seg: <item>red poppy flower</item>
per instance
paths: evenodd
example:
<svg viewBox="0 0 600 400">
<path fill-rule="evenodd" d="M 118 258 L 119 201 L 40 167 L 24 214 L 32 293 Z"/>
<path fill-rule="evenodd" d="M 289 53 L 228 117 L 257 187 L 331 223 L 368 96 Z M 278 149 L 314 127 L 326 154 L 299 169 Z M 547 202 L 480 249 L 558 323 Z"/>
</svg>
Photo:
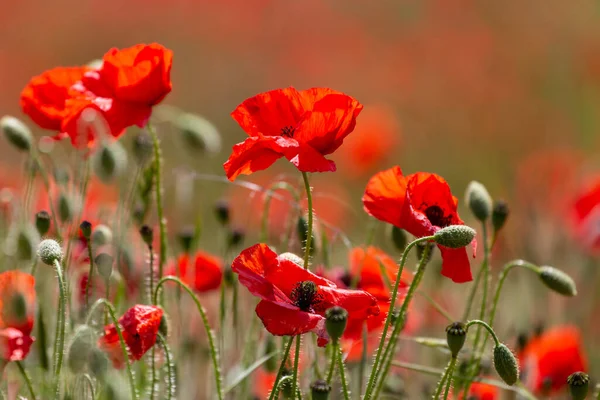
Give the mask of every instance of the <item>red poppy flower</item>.
<svg viewBox="0 0 600 400">
<path fill-rule="evenodd" d="M 4 329 L 0 329 L 0 360 L 5 362 L 12 361 L 20 361 L 26 358 L 30 350 L 31 345 L 34 341 L 33 338 L 19 330 L 14 328 L 6 328 Z"/>
<path fill-rule="evenodd" d="M 257 244 L 245 250 L 233 261 L 232 270 L 239 275 L 240 282 L 253 294 L 261 299 L 255 311 L 268 331 L 273 334 L 294 336 L 312 331 L 319 336 L 318 344 L 323 347 L 329 339 L 324 326 L 324 314 L 327 309 L 336 305 L 347 310 L 350 319 L 365 319 L 370 316 L 380 314 L 375 297 L 363 291 L 340 289 L 331 281 L 314 274 L 293 262 L 276 254 L 266 244 Z"/>
<path fill-rule="evenodd" d="M 558 326 L 544 332 L 527 343 L 519 356 L 520 365 L 522 372 L 522 379 L 529 388 L 537 393 L 558 391 L 566 387 L 568 376 L 574 372 L 588 370 L 588 362 L 583 350 L 580 332 L 575 326 Z"/>
<path fill-rule="evenodd" d="M 435 174 L 419 172 L 405 177 L 398 166 L 378 173 L 372 177 L 368 183 L 363 199 L 364 208 L 368 214 L 378 219 L 392 224 L 407 231 L 417 237 L 433 235 L 437 230 L 450 225 L 464 224 L 457 212 L 457 198 L 453 196 L 447 183 L 443 178 Z M 443 258 L 442 274 L 458 283 L 472 281 L 472 276 L 466 248 L 454 249 L 438 246 Z M 476 245 L 475 239 L 472 244 L 475 249 Z"/>
<path fill-rule="evenodd" d="M 199 251 L 194 255 L 193 264 L 190 265 L 189 255 L 183 254 L 177 260 L 179 271 L 173 263 L 167 268 L 166 273 L 168 275 L 180 276 L 183 281 L 195 290 L 199 292 L 207 292 L 219 288 L 223 275 L 223 261 L 219 258 L 203 251 Z"/>
<path fill-rule="evenodd" d="M 499 398 L 499 389 L 496 387 L 488 384 L 477 382 L 473 382 L 470 387 L 468 397 L 465 399 L 470 400 L 495 400 Z M 462 392 L 459 398 L 464 399 Z"/>
<path fill-rule="evenodd" d="M 574 233 L 579 242 L 583 244 L 586 249 L 596 252 L 600 250 L 600 178 L 597 178 L 588 185 L 579 195 L 574 202 L 572 211 L 573 217 L 573 227 Z"/>
<path fill-rule="evenodd" d="M 0 329 L 14 328 L 20 331 L 26 336 L 32 332 L 35 313 L 36 298 L 35 287 L 35 279 L 32 275 L 16 270 L 10 270 L 0 274 Z"/>
<path fill-rule="evenodd" d="M 124 339 L 128 349 L 130 360 L 138 360 L 155 344 L 161 319 L 163 315 L 163 311 L 160 307 L 145 305 L 136 305 L 124 313 L 124 314 L 118 321 L 121 327 Z M 115 368 L 123 368 L 125 361 L 120 344 L 119 336 L 113 323 L 104 327 L 104 335 L 98 339 L 98 347 L 107 352 Z"/>
<path fill-rule="evenodd" d="M 285 157 L 302 172 L 323 172 L 336 170 L 335 163 L 323 157 L 332 153 L 340 147 L 345 137 L 353 131 L 357 117 L 363 106 L 352 97 L 328 88 L 314 88 L 301 91 L 291 88 L 279 89 L 259 94 L 246 100 L 232 112 L 232 116 L 250 137 L 243 142 L 235 145 L 232 153 L 224 166 L 228 179 L 233 180 L 240 174 L 249 174 L 267 168 L 280 158 Z"/>
</svg>

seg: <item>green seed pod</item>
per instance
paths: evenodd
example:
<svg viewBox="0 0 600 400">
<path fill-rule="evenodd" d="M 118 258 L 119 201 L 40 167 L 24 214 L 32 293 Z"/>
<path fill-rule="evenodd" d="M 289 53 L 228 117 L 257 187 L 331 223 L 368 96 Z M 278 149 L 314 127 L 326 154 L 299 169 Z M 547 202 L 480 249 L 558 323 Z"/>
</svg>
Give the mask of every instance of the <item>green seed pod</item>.
<svg viewBox="0 0 600 400">
<path fill-rule="evenodd" d="M 204 118 L 197 115 L 186 113 L 182 113 L 175 119 L 174 124 L 179 130 L 184 141 L 189 149 L 193 151 L 201 151 L 211 153 L 218 153 L 221 148 L 221 137 L 215 126 L 209 121 Z"/>
<path fill-rule="evenodd" d="M 83 236 L 87 240 L 89 240 L 91 236 L 92 232 L 92 224 L 88 221 L 82 221 L 80 225 L 80 229 Z"/>
<path fill-rule="evenodd" d="M 575 283 L 571 277 L 565 273 L 559 270 L 549 266 L 543 266 L 539 268 L 539 277 L 546 286 L 552 290 L 562 295 L 571 297 L 576 295 L 577 291 Z"/>
<path fill-rule="evenodd" d="M 163 313 L 159 326 L 159 332 L 163 337 L 167 338 L 170 330 L 170 323 L 166 315 L 166 314 Z"/>
<path fill-rule="evenodd" d="M 493 360 L 494 358 L 494 366 L 498 374 L 505 383 L 511 386 L 517 382 L 519 374 L 518 361 L 510 349 L 505 344 L 499 344 L 494 349 Z"/>
<path fill-rule="evenodd" d="M 230 231 L 228 235 L 228 245 L 229 247 L 233 247 L 241 245 L 245 237 L 245 232 L 239 228 L 235 228 L 231 230 Z"/>
<path fill-rule="evenodd" d="M 119 142 L 113 142 L 113 143 L 101 145 L 92 155 L 92 165 L 94 172 L 103 183 L 111 183 L 114 179 L 122 174 L 126 168 L 127 164 L 127 155 L 125 150 Z"/>
<path fill-rule="evenodd" d="M 113 268 L 113 264 L 114 260 L 112 256 L 106 253 L 101 253 L 96 256 L 94 260 L 96 265 L 98 269 L 98 272 L 102 278 L 103 278 L 107 281 L 109 280 L 112 274 Z"/>
<path fill-rule="evenodd" d="M 98 224 L 94 229 L 91 236 L 91 240 L 94 246 L 101 246 L 112 243 L 113 237 L 112 230 L 107 226 L 102 224 Z"/>
<path fill-rule="evenodd" d="M 484 185 L 476 181 L 471 181 L 466 190 L 466 200 L 468 206 L 476 218 L 484 223 L 489 218 L 492 212 L 492 199 Z"/>
<path fill-rule="evenodd" d="M 16 252 L 14 254 L 19 260 L 26 261 L 30 261 L 34 259 L 37 247 L 40 241 L 40 237 L 38 231 L 29 225 L 22 228 L 17 231 L 15 236 L 16 242 L 14 243 Z M 13 246 L 11 239 L 7 240 L 7 245 Z"/>
<path fill-rule="evenodd" d="M 35 221 L 36 228 L 40 236 L 44 235 L 49 231 L 51 223 L 51 218 L 48 212 L 46 211 L 41 211 L 37 213 L 36 212 Z"/>
<path fill-rule="evenodd" d="M 190 253 L 191 250 L 194 243 L 195 235 L 195 231 L 193 226 L 184 227 L 184 228 L 180 230 L 177 236 L 181 247 L 184 253 Z"/>
<path fill-rule="evenodd" d="M 405 248 L 407 243 L 407 236 L 405 231 L 395 226 L 392 226 L 391 233 L 392 240 L 395 247 L 398 251 L 404 251 Z"/>
<path fill-rule="evenodd" d="M 216 217 L 218 221 L 221 225 L 226 225 L 229 223 L 230 219 L 230 208 L 229 203 L 225 200 L 219 200 L 216 204 L 214 209 Z"/>
<path fill-rule="evenodd" d="M 434 235 L 435 242 L 445 247 L 452 248 L 461 248 L 466 246 L 471 243 L 474 238 L 476 233 L 474 229 L 464 225 L 451 225 L 437 231 Z"/>
<path fill-rule="evenodd" d="M 75 332 L 67 353 L 67 364 L 70 370 L 74 373 L 82 372 L 88 364 L 89 357 L 93 348 L 95 348 L 94 333 L 90 327 L 86 325 L 81 325 Z"/>
<path fill-rule="evenodd" d="M 446 327 L 447 343 L 453 357 L 457 357 L 458 354 L 463 347 L 466 340 L 467 334 L 466 326 L 461 322 L 455 322 L 450 325 Z"/>
<path fill-rule="evenodd" d="M 326 318 L 325 324 L 327 332 L 334 343 L 338 341 L 341 337 L 345 330 L 347 323 L 348 316 L 348 312 L 343 308 L 338 306 L 334 306 L 326 310 L 325 316 Z"/>
<path fill-rule="evenodd" d="M 497 200 L 494 204 L 492 214 L 492 223 L 495 233 L 502 229 L 505 224 L 510 212 L 508 205 L 505 201 L 501 200 Z"/>
<path fill-rule="evenodd" d="M 31 131 L 23 122 L 16 118 L 11 116 L 5 116 L 0 119 L 0 128 L 6 138 L 17 150 L 24 151 L 30 151 L 32 144 L 32 135 Z"/>
<path fill-rule="evenodd" d="M 567 377 L 567 382 L 569 386 L 569 390 L 572 398 L 572 400 L 584 400 L 588 394 L 589 388 L 589 377 L 587 373 L 581 372 L 576 372 Z"/>
<path fill-rule="evenodd" d="M 55 260 L 61 261 L 62 257 L 62 249 L 59 243 L 54 240 L 50 239 L 45 239 L 39 244 L 38 249 L 38 255 L 41 261 L 46 264 L 52 266 Z"/>
<path fill-rule="evenodd" d="M 329 400 L 329 394 L 331 391 L 331 387 L 326 381 L 322 380 L 317 380 L 310 385 L 311 391 L 312 400 Z"/>
</svg>

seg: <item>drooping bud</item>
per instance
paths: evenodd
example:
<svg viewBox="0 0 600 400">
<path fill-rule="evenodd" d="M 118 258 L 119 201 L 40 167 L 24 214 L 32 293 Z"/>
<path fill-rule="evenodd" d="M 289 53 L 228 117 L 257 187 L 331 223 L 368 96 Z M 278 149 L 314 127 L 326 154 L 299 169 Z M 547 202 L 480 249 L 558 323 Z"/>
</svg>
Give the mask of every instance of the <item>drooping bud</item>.
<svg viewBox="0 0 600 400">
<path fill-rule="evenodd" d="M 36 214 L 35 222 L 36 228 L 40 236 L 44 235 L 49 231 L 51 222 L 51 218 L 48 212 L 46 211 L 41 211 L 37 213 Z"/>
<path fill-rule="evenodd" d="M 114 260 L 112 256 L 106 253 L 100 253 L 95 257 L 94 261 L 98 269 L 98 273 L 107 281 L 109 280 L 112 274 L 113 268 L 113 264 Z"/>
<path fill-rule="evenodd" d="M 445 247 L 452 248 L 461 248 L 466 246 L 471 243 L 474 238 L 476 233 L 475 230 L 465 225 L 451 225 L 437 231 L 434 235 L 435 242 Z"/>
<path fill-rule="evenodd" d="M 38 255 L 42 262 L 48 265 L 52 266 L 55 261 L 61 261 L 62 257 L 62 249 L 59 243 L 54 240 L 50 239 L 45 239 L 39 244 L 38 249 Z"/>
<path fill-rule="evenodd" d="M 102 224 L 98 224 L 93 230 L 91 237 L 92 243 L 96 246 L 101 246 L 112 243 L 113 237 L 112 230 L 107 226 Z"/>
<path fill-rule="evenodd" d="M 70 221 L 73 217 L 74 212 L 73 208 L 74 208 L 71 198 L 66 195 L 67 194 L 60 192 L 58 199 L 58 214 L 59 220 L 64 223 Z"/>
<path fill-rule="evenodd" d="M 234 228 L 229 232 L 228 239 L 228 243 L 229 247 L 235 247 L 239 245 L 243 242 L 245 236 L 245 232 L 239 228 Z"/>
<path fill-rule="evenodd" d="M 229 203 L 225 200 L 220 200 L 216 203 L 215 208 L 215 214 L 217 219 L 222 225 L 226 225 L 229 223 L 230 217 L 230 208 Z"/>
<path fill-rule="evenodd" d="M 80 229 L 83 236 L 87 241 L 89 241 L 91 237 L 92 231 L 92 225 L 89 221 L 85 220 L 80 224 Z"/>
<path fill-rule="evenodd" d="M 194 227 L 184 227 L 178 234 L 178 239 L 184 253 L 189 253 L 191 250 L 194 242 L 195 236 Z"/>
<path fill-rule="evenodd" d="M 571 297 L 576 295 L 577 291 L 575 283 L 571 277 L 562 271 L 549 266 L 541 266 L 538 273 L 540 278 L 545 285 L 552 290 L 562 295 Z"/>
<path fill-rule="evenodd" d="M 109 143 L 103 144 L 93 153 L 91 162 L 92 162 L 93 171 L 103 183 L 110 183 L 117 177 L 121 175 L 126 168 L 127 162 L 127 158 L 126 151 L 119 142 Z"/>
<path fill-rule="evenodd" d="M 140 132 L 134 137 L 133 146 L 133 151 L 134 157 L 137 163 L 142 166 L 146 164 L 153 156 L 153 144 L 152 139 L 150 135 L 144 132 Z"/>
<path fill-rule="evenodd" d="M 142 238 L 142 239 L 147 246 L 152 247 L 153 241 L 153 229 L 147 225 L 143 225 L 140 229 L 140 234 Z"/>
<path fill-rule="evenodd" d="M 518 361 L 510 349 L 505 345 L 501 343 L 495 347 L 493 356 L 494 362 L 494 366 L 498 374 L 506 384 L 512 386 L 517 382 L 519 374 Z"/>
<path fill-rule="evenodd" d="M 21 151 L 30 151 L 32 144 L 32 135 L 31 131 L 23 122 L 16 118 L 11 116 L 5 116 L 0 119 L 0 128 L 8 141 L 17 149 Z"/>
<path fill-rule="evenodd" d="M 304 261 L 303 261 L 302 257 L 290 252 L 286 252 L 279 255 L 279 258 L 284 260 L 288 260 L 294 262 L 296 265 L 303 266 Z"/>
<path fill-rule="evenodd" d="M 509 209 L 508 205 L 505 201 L 501 200 L 497 200 L 494 204 L 492 214 L 492 224 L 495 232 L 498 232 L 504 226 L 509 215 Z"/>
<path fill-rule="evenodd" d="M 347 323 L 348 316 L 348 312 L 343 308 L 338 306 L 334 306 L 326 310 L 325 317 L 327 318 L 325 323 L 327 332 L 334 343 L 338 341 L 341 337 L 345 330 Z"/>
<path fill-rule="evenodd" d="M 310 385 L 311 391 L 312 400 L 329 400 L 329 394 L 331 391 L 331 386 L 324 380 L 317 380 Z"/>
<path fill-rule="evenodd" d="M 484 185 L 476 181 L 471 181 L 468 186 L 466 192 L 466 200 L 468 206 L 476 218 L 484 223 L 489 218 L 492 212 L 492 199 Z"/>
<path fill-rule="evenodd" d="M 404 230 L 399 228 L 395 226 L 392 226 L 392 229 L 391 234 L 393 243 L 397 250 L 402 251 L 404 251 L 405 248 L 407 243 L 407 238 L 406 233 Z"/>
<path fill-rule="evenodd" d="M 174 124 L 179 130 L 183 139 L 190 149 L 194 151 L 205 151 L 211 153 L 218 153 L 221 148 L 221 138 L 219 133 L 215 127 L 211 122 L 200 116 L 188 113 L 182 113 L 175 119 Z"/>
<path fill-rule="evenodd" d="M 589 377 L 587 373 L 581 372 L 575 372 L 568 377 L 567 381 L 572 400 L 584 400 L 588 394 L 589 386 Z"/>
<path fill-rule="evenodd" d="M 74 373 L 78 373 L 85 369 L 88 363 L 88 361 L 91 351 L 95 347 L 94 340 L 94 332 L 88 325 L 81 325 L 76 331 L 67 353 L 67 364 L 70 370 Z"/>
<path fill-rule="evenodd" d="M 466 340 L 467 335 L 466 326 L 461 322 L 454 322 L 446 327 L 447 343 L 452 355 L 452 357 L 456 358 L 458 354 L 463 347 Z"/>
<path fill-rule="evenodd" d="M 298 237 L 302 246 L 306 248 L 308 236 L 308 224 L 307 220 L 304 216 L 300 216 L 297 222 L 297 231 Z M 316 241 L 313 229 L 311 240 L 311 245 L 308 253 L 312 256 L 315 253 Z"/>
</svg>

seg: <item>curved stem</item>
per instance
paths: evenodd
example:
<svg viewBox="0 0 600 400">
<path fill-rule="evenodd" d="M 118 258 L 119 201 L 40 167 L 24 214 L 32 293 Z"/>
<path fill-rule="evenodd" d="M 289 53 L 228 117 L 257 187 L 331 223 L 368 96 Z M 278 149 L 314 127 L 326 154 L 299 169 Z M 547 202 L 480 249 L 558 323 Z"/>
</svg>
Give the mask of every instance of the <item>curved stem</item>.
<svg viewBox="0 0 600 400">
<path fill-rule="evenodd" d="M 57 322 L 57 326 L 54 347 L 54 378 L 55 380 L 54 385 L 55 395 L 57 399 L 60 397 L 60 376 L 62 367 L 64 351 L 64 343 L 66 319 L 66 287 L 61 266 L 59 260 L 55 260 L 54 265 L 57 275 L 59 290 L 59 306 Z"/>
<path fill-rule="evenodd" d="M 408 255 L 411 249 L 419 243 L 434 239 L 430 236 L 417 239 L 407 245 L 403 253 L 395 282 L 393 288 L 392 295 L 390 301 L 390 309 L 387 315 L 375 359 L 369 379 L 365 393 L 364 400 L 369 400 L 371 393 L 374 388 L 374 386 L 381 360 L 382 350 L 384 346 L 390 324 L 394 306 L 396 302 L 400 280 L 406 261 Z M 413 285 L 417 277 L 413 280 Z"/>
<path fill-rule="evenodd" d="M 163 335 L 159 333 L 158 336 L 158 340 L 165 353 L 167 372 L 168 381 L 167 400 L 171 400 L 175 394 L 175 384 L 174 386 L 175 378 L 173 368 L 171 352 L 167 342 Z"/>
<path fill-rule="evenodd" d="M 293 371 L 292 380 L 292 393 L 296 393 L 296 389 L 298 386 L 298 367 L 300 354 L 301 340 L 301 335 L 297 335 L 296 337 L 295 354 Z"/>
<path fill-rule="evenodd" d="M 457 361 L 457 357 L 452 357 L 449 367 L 449 373 L 448 371 L 446 386 L 443 399 L 447 400 L 449 392 L 450 387 L 452 382 L 452 379 L 455 367 Z"/>
<path fill-rule="evenodd" d="M 181 287 L 191 296 L 200 314 L 207 334 L 209 347 L 211 355 L 214 370 L 216 387 L 217 393 L 219 400 L 223 400 L 223 391 L 221 381 L 221 372 L 218 360 L 218 351 L 215 345 L 215 340 L 206 314 L 199 300 L 190 287 L 177 278 L 172 276 L 166 276 L 159 281 L 155 289 L 153 297 L 153 304 L 157 304 L 158 296 L 162 285 L 168 281 L 176 282 Z"/>
<path fill-rule="evenodd" d="M 89 269 L 88 278 L 86 283 L 85 294 L 85 310 L 87 311 L 89 307 L 89 297 L 90 287 L 92 286 L 92 282 L 94 271 L 94 264 L 92 246 L 92 241 L 88 238 L 86 238 L 86 242 L 88 250 L 88 255 L 90 266 L 89 264 Z"/>
<path fill-rule="evenodd" d="M 338 343 L 336 340 L 333 344 L 333 349 L 330 364 L 329 369 L 326 380 L 328 384 L 331 384 L 335 367 L 336 365 L 336 359 L 338 351 Z"/>
<path fill-rule="evenodd" d="M 341 348 L 340 349 L 338 345 L 338 354 L 339 352 L 337 359 L 340 378 L 342 388 L 342 392 L 345 400 L 350 400 L 350 395 L 346 378 L 345 368 L 344 366 Z"/>
<path fill-rule="evenodd" d="M 489 326 L 486 322 L 479 320 L 472 320 L 468 322 L 467 321 L 466 328 L 467 332 L 468 330 L 471 326 L 476 324 L 485 328 L 490 334 L 494 340 L 496 346 L 497 346 L 501 343 L 500 342 L 490 325 Z"/>
<path fill-rule="evenodd" d="M 307 197 L 308 219 L 308 226 L 307 237 L 305 246 L 304 263 L 304 268 L 308 269 L 310 253 L 312 242 L 313 220 L 312 195 L 307 173 L 302 171 L 303 180 Z"/>
<path fill-rule="evenodd" d="M 36 400 L 36 396 L 32 385 L 31 379 L 29 375 L 23 366 L 21 362 L 22 361 L 16 361 L 16 364 L 27 386 L 31 396 L 32 400 Z"/>
<path fill-rule="evenodd" d="M 280 386 L 283 381 L 282 377 L 285 366 L 292 344 L 294 340 L 294 337 L 290 337 L 290 338 L 284 352 L 281 363 L 278 370 L 269 398 L 269 400 L 274 400 L 277 395 Z M 287 378 L 289 377 L 284 377 Z"/>
<path fill-rule="evenodd" d="M 442 390 L 444 387 L 450 371 L 450 366 L 454 359 L 453 357 L 449 362 L 447 366 L 444 370 L 441 376 L 440 380 L 437 385 L 436 390 L 434 394 L 432 399 L 435 400 L 439 400 L 439 396 L 441 395 Z"/>
</svg>

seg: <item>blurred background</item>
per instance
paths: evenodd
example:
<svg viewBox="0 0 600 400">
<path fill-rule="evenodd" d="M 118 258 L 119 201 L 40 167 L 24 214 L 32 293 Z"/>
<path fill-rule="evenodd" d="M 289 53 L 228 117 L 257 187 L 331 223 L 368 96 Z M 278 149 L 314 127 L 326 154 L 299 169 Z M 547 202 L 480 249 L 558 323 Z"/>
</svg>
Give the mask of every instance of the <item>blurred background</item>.
<svg viewBox="0 0 600 400">
<path fill-rule="evenodd" d="M 524 272 L 516 272 L 504 297 L 519 301 L 519 313 L 505 311 L 499 317 L 512 337 L 538 323 L 549 326 L 570 321 L 584 327 L 589 358 L 598 359 L 600 325 L 588 317 L 599 310 L 592 300 L 600 277 L 595 250 L 583 246 L 571 228 L 572 203 L 599 172 L 600 124 L 600 2 L 587 0 L 575 3 L 556 0 L 485 2 L 470 0 L 375 0 L 301 0 L 127 0 L 4 1 L 0 15 L 0 111 L 29 120 L 19 111 L 19 93 L 31 77 L 55 66 L 80 65 L 101 57 L 110 47 L 126 47 L 139 43 L 159 42 L 174 51 L 173 91 L 164 102 L 210 119 L 222 135 L 222 150 L 214 154 L 191 153 L 170 127 L 161 132 L 167 165 L 166 187 L 172 230 L 198 216 L 207 218 L 202 247 L 210 249 L 217 240 L 209 231 L 217 224 L 211 216 L 215 200 L 229 198 L 235 223 L 246 232 L 246 245 L 256 243 L 262 204 L 253 205 L 258 196 L 248 189 L 225 183 L 222 166 L 233 144 L 242 141 L 246 135 L 228 115 L 241 101 L 262 91 L 290 86 L 300 89 L 324 85 L 351 95 L 365 105 L 355 131 L 332 157 L 338 164 L 338 173 L 313 175 L 317 216 L 358 245 L 364 242 L 369 223 L 359 201 L 369 176 L 382 169 L 399 164 L 406 174 L 418 171 L 436 172 L 446 178 L 460 202 L 463 219 L 476 226 L 464 204 L 464 190 L 471 179 L 484 183 L 494 198 L 506 199 L 512 212 L 493 258 L 495 273 L 503 262 L 518 257 L 566 269 L 580 285 L 580 297 L 566 300 L 528 288 L 538 284 Z M 266 186 L 282 178 L 298 184 L 298 175 L 282 160 L 271 169 L 240 180 Z M 9 174 L 19 160 L 4 142 L 0 151 L 1 168 Z M 382 226 L 376 229 L 376 244 L 392 252 L 389 231 Z M 457 290 L 457 286 L 430 274 L 429 287 Z M 347 263 L 347 250 L 341 243 L 332 254 L 336 263 Z M 177 196 L 194 185 L 194 199 L 181 203 Z M 286 211 L 273 202 L 273 220 Z M 271 221 L 272 232 L 277 233 L 276 222 Z"/>
</svg>

